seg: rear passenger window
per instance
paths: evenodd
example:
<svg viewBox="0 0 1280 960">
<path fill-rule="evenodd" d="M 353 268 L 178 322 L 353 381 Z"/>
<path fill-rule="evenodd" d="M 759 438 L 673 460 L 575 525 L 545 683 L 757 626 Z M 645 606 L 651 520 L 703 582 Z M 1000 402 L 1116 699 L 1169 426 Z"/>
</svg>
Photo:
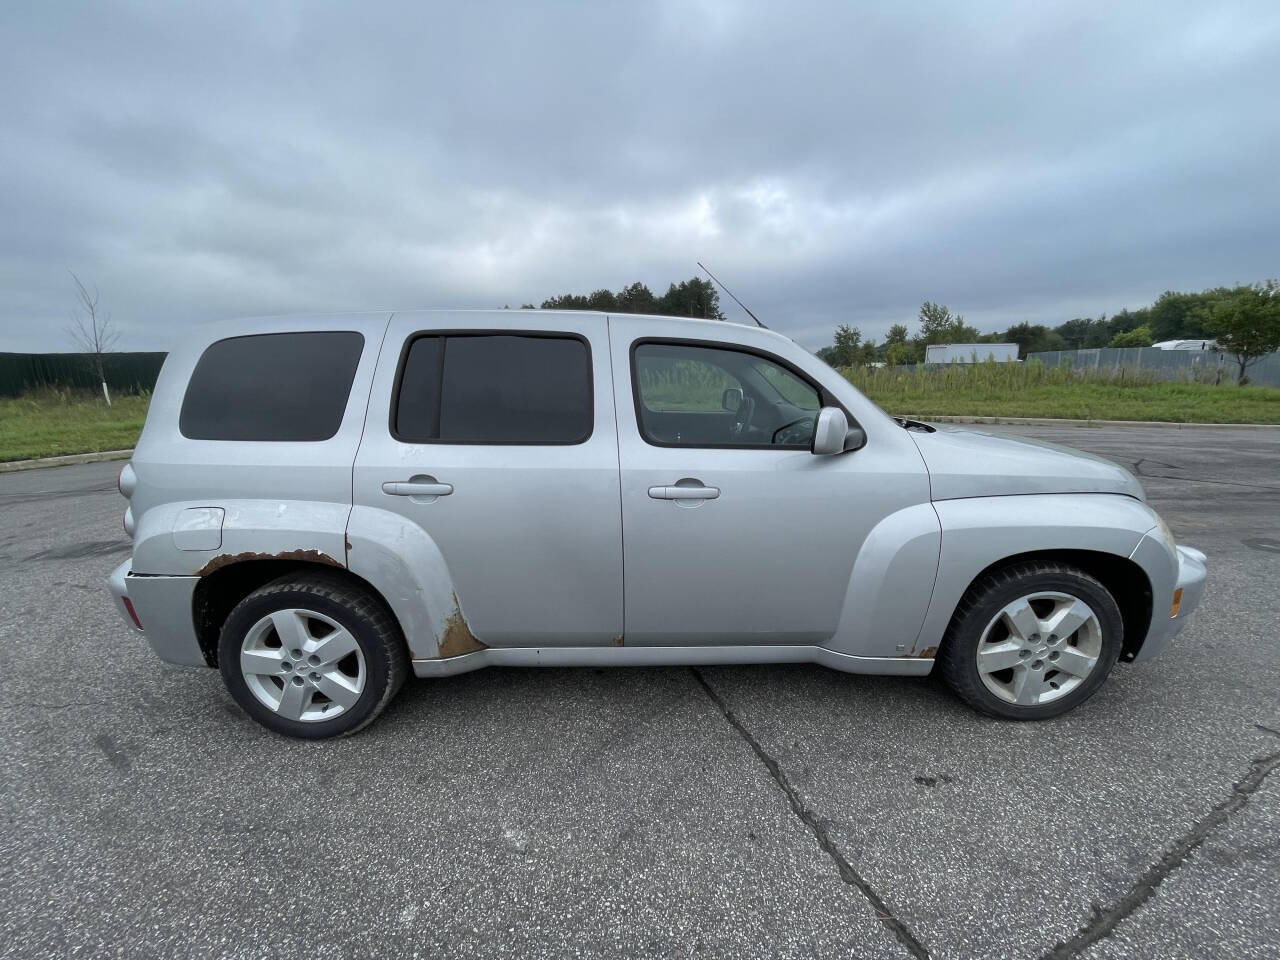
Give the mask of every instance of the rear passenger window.
<svg viewBox="0 0 1280 960">
<path fill-rule="evenodd" d="M 420 336 L 412 342 L 404 360 L 393 418 L 393 433 L 405 442 L 516 444 L 575 444 L 587 440 L 594 426 L 589 347 L 578 337 L 511 334 Z"/>
<path fill-rule="evenodd" d="M 179 426 L 184 437 L 202 440 L 274 441 L 323 441 L 335 436 L 340 426 L 365 339 L 355 331 L 319 331 L 242 336 L 218 341 L 207 348 L 194 368 L 181 408 Z"/>
</svg>

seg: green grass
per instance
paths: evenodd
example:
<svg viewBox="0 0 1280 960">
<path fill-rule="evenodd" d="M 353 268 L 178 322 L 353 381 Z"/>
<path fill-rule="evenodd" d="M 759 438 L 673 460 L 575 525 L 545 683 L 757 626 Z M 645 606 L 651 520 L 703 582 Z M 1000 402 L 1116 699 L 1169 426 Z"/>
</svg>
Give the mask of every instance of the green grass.
<svg viewBox="0 0 1280 960">
<path fill-rule="evenodd" d="M 0 462 L 77 453 L 133 448 L 142 427 L 150 399 L 149 393 L 112 396 L 112 404 L 109 408 L 101 396 L 86 392 L 50 389 L 27 394 L 17 398 L 0 397 Z"/>
<path fill-rule="evenodd" d="M 928 370 L 848 369 L 841 371 L 850 381 L 885 410 L 895 415 L 936 416 L 964 415 L 1179 422 L 1280 424 L 1280 388 L 1174 381 L 1158 381 L 1130 371 L 1098 374 L 1066 368 L 1046 369 L 1036 361 L 1022 364 L 984 364 Z"/>
<path fill-rule="evenodd" d="M 931 370 L 845 369 L 842 374 L 891 414 L 922 416 L 992 416 L 1183 422 L 1280 424 L 1280 388 L 1187 382 L 1161 382 L 1128 372 L 1099 374 L 1060 368 L 1046 369 L 1034 361 L 1024 364 L 987 364 Z M 111 408 L 96 394 L 63 390 L 45 390 L 15 398 L 0 398 L 0 461 L 129 448 L 135 444 L 145 418 L 150 394 L 115 395 Z M 646 394 L 659 404 L 669 400 L 675 409 L 721 410 L 722 378 L 701 375 L 695 371 L 679 370 L 646 384 Z"/>
</svg>

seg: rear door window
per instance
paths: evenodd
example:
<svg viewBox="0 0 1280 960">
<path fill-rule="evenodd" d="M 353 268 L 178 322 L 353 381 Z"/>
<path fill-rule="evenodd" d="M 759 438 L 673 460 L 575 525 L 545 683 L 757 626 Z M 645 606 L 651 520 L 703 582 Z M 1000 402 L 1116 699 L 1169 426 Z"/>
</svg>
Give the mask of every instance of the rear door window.
<svg viewBox="0 0 1280 960">
<path fill-rule="evenodd" d="M 402 441 L 420 443 L 541 444 L 574 444 L 584 442 L 593 430 L 593 402 L 589 347 L 582 338 L 567 335 L 487 334 L 422 335 L 412 340 L 403 362 L 393 417 L 393 434 Z"/>
<path fill-rule="evenodd" d="M 254 335 L 224 339 L 209 346 L 195 366 L 184 397 L 179 422 L 180 432 L 189 439 L 244 441 L 322 441 L 332 438 L 339 430 L 364 343 L 364 335 L 353 331 L 316 331 Z"/>
</svg>

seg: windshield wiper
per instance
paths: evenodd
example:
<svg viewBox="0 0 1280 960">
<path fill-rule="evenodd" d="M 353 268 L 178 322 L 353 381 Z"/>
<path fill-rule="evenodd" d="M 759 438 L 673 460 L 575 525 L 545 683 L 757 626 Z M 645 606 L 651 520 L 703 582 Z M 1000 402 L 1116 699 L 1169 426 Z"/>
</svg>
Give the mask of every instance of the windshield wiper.
<svg viewBox="0 0 1280 960">
<path fill-rule="evenodd" d="M 905 430 L 929 433 L 936 432 L 935 428 L 923 422 L 903 417 L 893 417 Z"/>
</svg>

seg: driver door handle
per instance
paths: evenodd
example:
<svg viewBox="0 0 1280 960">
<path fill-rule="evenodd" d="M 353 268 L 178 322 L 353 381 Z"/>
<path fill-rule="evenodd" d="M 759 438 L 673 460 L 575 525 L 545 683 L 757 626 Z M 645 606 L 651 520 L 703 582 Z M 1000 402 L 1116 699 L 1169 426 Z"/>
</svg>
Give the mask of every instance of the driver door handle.
<svg viewBox="0 0 1280 960">
<path fill-rule="evenodd" d="M 720 494 L 719 488 L 704 486 L 700 484 L 696 486 L 689 485 L 685 486 L 672 485 L 666 486 L 651 486 L 648 490 L 648 496 L 653 499 L 664 500 L 708 500 L 718 498 Z"/>
<path fill-rule="evenodd" d="M 447 496 L 453 493 L 453 485 L 446 483 L 414 481 L 387 481 L 382 484 L 382 489 L 385 494 L 396 496 L 428 496 L 432 497 Z"/>
</svg>

